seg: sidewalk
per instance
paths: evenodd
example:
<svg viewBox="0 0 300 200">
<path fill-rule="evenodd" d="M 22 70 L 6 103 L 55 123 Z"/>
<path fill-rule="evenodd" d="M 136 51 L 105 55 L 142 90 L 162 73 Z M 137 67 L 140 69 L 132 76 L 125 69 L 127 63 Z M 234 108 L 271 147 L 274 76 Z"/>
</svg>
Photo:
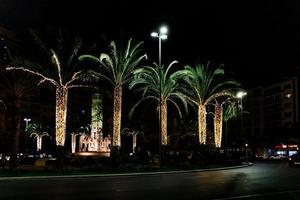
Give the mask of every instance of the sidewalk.
<svg viewBox="0 0 300 200">
<path fill-rule="evenodd" d="M 253 165 L 253 163 L 245 163 L 237 166 L 223 167 L 211 168 L 203 169 L 183 170 L 162 171 L 158 172 L 142 172 L 122 173 L 101 174 L 94 174 L 74 175 L 54 175 L 34 176 L 18 176 L 4 177 L 0 177 L 0 181 L 9 180 L 14 180 L 35 179 L 39 179 L 60 178 L 75 178 L 96 177 L 113 177 L 136 176 L 153 175 L 168 174 L 183 173 L 202 172 L 209 171 L 226 170 L 239 168 L 248 167 Z"/>
</svg>

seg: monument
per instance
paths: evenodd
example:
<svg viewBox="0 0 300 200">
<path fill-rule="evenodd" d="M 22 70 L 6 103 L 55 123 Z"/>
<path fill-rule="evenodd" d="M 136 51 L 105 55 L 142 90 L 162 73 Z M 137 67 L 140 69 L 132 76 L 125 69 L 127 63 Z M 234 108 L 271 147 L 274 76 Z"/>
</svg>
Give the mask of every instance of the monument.
<svg viewBox="0 0 300 200">
<path fill-rule="evenodd" d="M 79 150 L 80 154 L 84 155 L 86 153 L 82 153 L 85 152 L 96 153 L 96 152 L 109 155 L 110 150 L 111 138 L 109 134 L 106 138 L 103 135 L 103 109 L 102 98 L 99 94 L 95 94 L 92 96 L 91 115 L 91 127 L 90 132 L 89 134 L 83 133 L 80 134 L 79 145 Z"/>
</svg>

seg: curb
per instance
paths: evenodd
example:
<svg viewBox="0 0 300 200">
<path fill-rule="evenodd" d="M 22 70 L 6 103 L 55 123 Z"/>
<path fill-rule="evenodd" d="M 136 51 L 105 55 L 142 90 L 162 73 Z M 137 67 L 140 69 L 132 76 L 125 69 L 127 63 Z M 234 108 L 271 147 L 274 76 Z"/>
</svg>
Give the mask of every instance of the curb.
<svg viewBox="0 0 300 200">
<path fill-rule="evenodd" d="M 41 176 L 37 176 L 11 177 L 0 177 L 0 181 L 11 180 L 18 180 L 37 179 L 47 179 L 51 178 L 55 179 L 60 178 L 79 178 L 98 177 L 117 177 L 136 176 L 154 175 L 167 174 L 186 173 L 201 172 L 210 171 L 227 170 L 241 168 L 248 167 L 253 165 L 253 163 L 247 163 L 249 164 L 244 164 L 236 166 L 227 167 L 223 167 L 206 169 L 183 170 L 168 171 L 154 172 L 146 172 L 130 173 L 126 173 L 106 174 L 101 174 L 81 175 L 67 175 Z"/>
</svg>

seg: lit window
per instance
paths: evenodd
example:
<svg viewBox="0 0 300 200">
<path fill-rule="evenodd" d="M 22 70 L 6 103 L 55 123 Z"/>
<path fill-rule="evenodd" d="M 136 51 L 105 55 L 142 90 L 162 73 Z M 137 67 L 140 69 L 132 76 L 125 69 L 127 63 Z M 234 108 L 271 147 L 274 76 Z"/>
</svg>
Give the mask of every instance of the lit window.
<svg viewBox="0 0 300 200">
<path fill-rule="evenodd" d="M 292 95 L 293 94 L 289 93 L 285 95 L 286 98 L 290 99 Z"/>
</svg>

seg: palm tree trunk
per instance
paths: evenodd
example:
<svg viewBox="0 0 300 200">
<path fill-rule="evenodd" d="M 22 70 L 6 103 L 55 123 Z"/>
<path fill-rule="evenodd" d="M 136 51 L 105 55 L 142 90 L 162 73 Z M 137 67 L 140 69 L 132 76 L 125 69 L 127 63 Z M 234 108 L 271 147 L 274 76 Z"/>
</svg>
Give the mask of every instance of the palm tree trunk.
<svg viewBox="0 0 300 200">
<path fill-rule="evenodd" d="M 112 146 L 115 147 L 120 147 L 121 145 L 121 116 L 122 98 L 122 87 L 121 85 L 117 85 L 114 89 L 114 98 L 113 117 L 113 129 Z"/>
<path fill-rule="evenodd" d="M 75 153 L 76 147 L 76 135 L 74 132 L 71 136 L 71 153 Z"/>
<path fill-rule="evenodd" d="M 56 92 L 56 145 L 59 146 L 64 146 L 65 141 L 66 129 L 66 124 L 67 108 L 68 92 L 68 88 L 61 86 L 62 87 L 57 87 Z"/>
<path fill-rule="evenodd" d="M 161 131 L 161 143 L 162 145 L 166 145 L 168 144 L 167 137 L 167 102 L 166 100 L 162 100 L 161 109 L 161 125 L 160 129 L 161 127 L 160 133 Z"/>
<path fill-rule="evenodd" d="M 202 144 L 206 144 L 206 106 L 204 104 L 200 104 L 199 106 L 198 104 L 198 125 L 199 139 L 199 143 Z"/>
<path fill-rule="evenodd" d="M 225 152 L 227 156 L 228 148 L 228 121 L 225 121 L 225 132 L 226 130 L 225 135 Z"/>
<path fill-rule="evenodd" d="M 223 117 L 223 110 L 221 105 L 222 104 L 216 103 L 215 108 L 215 114 L 214 125 L 215 131 L 214 129 L 215 134 L 214 136 L 215 142 L 215 146 L 219 148 L 220 146 L 221 148 L 222 134 L 222 130 L 223 122 L 222 124 L 223 120 L 222 121 Z"/>
<path fill-rule="evenodd" d="M 137 140 L 136 142 L 137 138 L 137 133 L 133 132 L 132 137 L 133 135 L 133 153 L 135 153 L 136 147 Z"/>
<path fill-rule="evenodd" d="M 37 139 L 37 152 L 40 153 L 42 146 L 42 136 L 38 136 Z"/>
<path fill-rule="evenodd" d="M 21 129 L 20 110 L 21 105 L 21 101 L 17 96 L 16 98 L 13 106 L 12 113 L 12 127 L 11 138 L 12 138 L 11 145 L 10 158 L 9 165 L 10 169 L 17 167 L 18 163 L 18 159 L 19 141 L 20 133 Z"/>
<path fill-rule="evenodd" d="M 68 92 L 68 88 L 67 88 L 63 86 L 56 88 L 56 135 L 57 155 L 57 165 L 58 169 L 63 167 L 64 159 L 64 147 L 66 131 L 66 126 L 67 108 Z"/>
</svg>

